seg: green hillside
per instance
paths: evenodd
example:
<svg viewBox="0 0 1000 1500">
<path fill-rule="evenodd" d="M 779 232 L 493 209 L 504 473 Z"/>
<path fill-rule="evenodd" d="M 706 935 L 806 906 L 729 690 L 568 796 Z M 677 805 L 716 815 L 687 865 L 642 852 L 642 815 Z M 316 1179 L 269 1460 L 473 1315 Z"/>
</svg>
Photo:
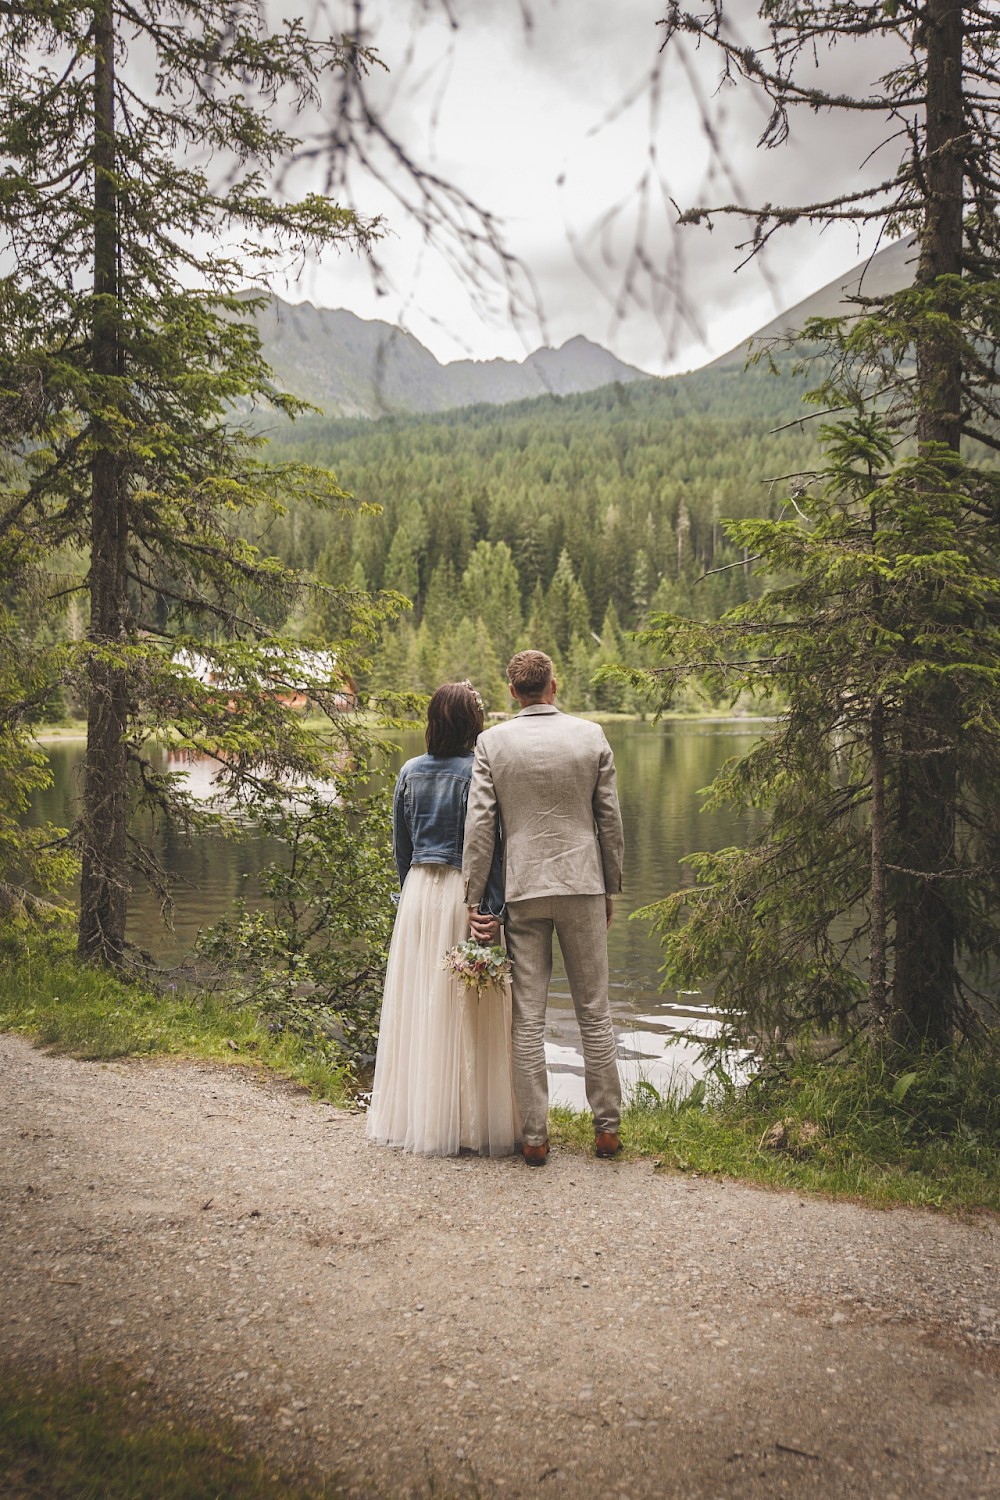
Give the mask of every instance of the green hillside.
<svg viewBox="0 0 1000 1500">
<path fill-rule="evenodd" d="M 288 560 L 315 569 L 331 582 L 352 578 L 362 585 L 397 589 L 414 601 L 413 613 L 382 649 L 377 675 L 426 690 L 443 677 L 468 672 L 497 701 L 502 693 L 500 668 L 508 652 L 530 638 L 554 650 L 575 706 L 595 706 L 589 678 L 608 652 L 623 651 L 619 633 L 638 625 L 650 609 L 679 608 L 713 616 L 760 585 L 726 538 L 725 518 L 772 513 L 784 503 L 785 490 L 771 480 L 807 468 L 817 454 L 816 422 L 799 425 L 806 377 L 724 367 L 565 397 L 547 397 L 501 407 L 479 407 L 420 418 L 346 422 L 313 417 L 272 435 L 273 456 L 328 464 L 358 500 L 378 504 L 382 513 L 350 521 L 296 509 L 270 530 L 266 544 Z M 334 623 L 311 619 L 298 622 L 304 630 Z"/>
</svg>

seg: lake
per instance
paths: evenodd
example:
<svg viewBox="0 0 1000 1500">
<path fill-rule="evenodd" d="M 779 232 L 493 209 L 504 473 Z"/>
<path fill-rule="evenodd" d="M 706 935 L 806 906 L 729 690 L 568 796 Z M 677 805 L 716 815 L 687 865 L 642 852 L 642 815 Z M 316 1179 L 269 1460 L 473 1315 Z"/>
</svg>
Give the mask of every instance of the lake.
<svg viewBox="0 0 1000 1500">
<path fill-rule="evenodd" d="M 748 819 L 728 812 L 702 812 L 699 794 L 727 759 L 750 748 L 760 730 L 752 722 L 701 720 L 657 724 L 621 721 L 604 726 L 615 755 L 626 842 L 624 889 L 609 936 L 612 1005 L 626 1085 L 644 1079 L 662 1090 L 672 1078 L 697 1077 L 696 1044 L 684 1038 L 701 1034 L 714 1025 L 713 1010 L 701 995 L 659 991 L 659 948 L 643 920 L 628 921 L 630 913 L 692 880 L 691 872 L 679 863 L 686 853 L 746 842 Z M 256 872 L 275 855 L 276 846 L 261 838 L 232 841 L 204 834 L 191 843 L 178 833 L 164 833 L 156 841 L 161 860 L 177 881 L 173 931 L 164 930 L 155 898 L 137 889 L 131 905 L 129 937 L 168 965 L 183 963 L 199 931 L 229 910 L 238 894 L 251 895 Z M 548 1015 L 547 1049 L 553 1100 L 581 1108 L 585 1102 L 575 1018 L 557 948 Z M 55 784 L 36 799 L 32 815 L 65 826 L 72 818 L 84 750 L 79 741 L 46 744 Z M 424 749 L 421 734 L 401 735 L 399 761 Z M 189 774 L 208 782 L 209 770 L 195 765 Z"/>
</svg>

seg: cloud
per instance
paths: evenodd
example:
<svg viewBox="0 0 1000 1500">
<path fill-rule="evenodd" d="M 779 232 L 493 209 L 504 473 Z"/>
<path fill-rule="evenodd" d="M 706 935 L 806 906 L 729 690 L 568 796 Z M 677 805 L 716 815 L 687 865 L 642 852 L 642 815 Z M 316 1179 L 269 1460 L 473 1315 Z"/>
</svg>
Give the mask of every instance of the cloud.
<svg viewBox="0 0 1000 1500">
<path fill-rule="evenodd" d="M 720 219 L 713 230 L 677 227 L 675 207 L 718 201 L 797 203 L 883 176 L 894 160 L 870 154 L 885 123 L 879 116 L 842 117 L 811 112 L 796 119 L 789 145 L 769 152 L 757 145 L 767 114 L 750 89 L 716 89 L 715 65 L 707 49 L 660 55 L 655 9 L 647 0 L 525 0 L 521 7 L 506 0 L 415 0 L 404 22 L 398 2 L 364 10 L 374 40 L 393 71 L 373 81 L 373 100 L 407 152 L 490 213 L 517 262 L 515 300 L 487 253 L 478 277 L 456 269 L 456 247 L 435 250 L 384 185 L 354 173 L 351 201 L 364 211 L 385 213 L 392 233 L 378 252 L 385 275 L 381 295 L 362 266 L 347 259 L 308 269 L 291 293 L 406 325 L 441 357 L 520 357 L 542 340 L 557 344 L 582 332 L 632 362 L 656 372 L 700 364 L 853 264 L 871 249 L 874 235 L 803 225 L 783 233 L 763 259 L 734 274 L 745 228 Z M 857 47 L 817 56 L 818 77 L 847 88 L 884 70 L 885 48 L 877 46 L 860 71 Z M 326 6 L 348 20 L 353 7 Z"/>
</svg>

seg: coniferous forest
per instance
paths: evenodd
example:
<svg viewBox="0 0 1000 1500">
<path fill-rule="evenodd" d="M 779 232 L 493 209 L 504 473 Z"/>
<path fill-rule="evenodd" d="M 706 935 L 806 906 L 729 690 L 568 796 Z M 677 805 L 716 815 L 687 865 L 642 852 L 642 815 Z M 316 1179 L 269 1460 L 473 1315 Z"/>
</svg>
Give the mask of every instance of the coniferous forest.
<svg viewBox="0 0 1000 1500">
<path fill-rule="evenodd" d="M 310 569 L 330 583 L 350 577 L 358 588 L 395 590 L 413 605 L 383 631 L 373 662 L 372 687 L 430 690 L 443 679 L 468 676 L 480 686 L 492 708 L 505 705 L 503 667 L 511 652 L 530 640 L 550 651 L 559 666 L 561 700 L 577 709 L 634 710 L 640 703 L 628 685 L 592 680 L 604 664 L 641 661 L 641 651 L 628 637 L 654 613 L 672 610 L 711 619 L 760 590 L 763 580 L 726 535 L 725 520 L 780 514 L 788 492 L 771 481 L 813 465 L 818 449 L 802 398 L 809 378 L 787 364 L 781 371 L 733 366 L 657 381 L 423 418 L 344 422 L 311 417 L 271 433 L 274 458 L 329 465 L 357 502 L 357 512 L 342 517 L 296 505 L 269 526 L 266 545 L 292 566 Z M 287 622 L 297 634 L 335 636 L 338 629 L 319 607 Z"/>
</svg>

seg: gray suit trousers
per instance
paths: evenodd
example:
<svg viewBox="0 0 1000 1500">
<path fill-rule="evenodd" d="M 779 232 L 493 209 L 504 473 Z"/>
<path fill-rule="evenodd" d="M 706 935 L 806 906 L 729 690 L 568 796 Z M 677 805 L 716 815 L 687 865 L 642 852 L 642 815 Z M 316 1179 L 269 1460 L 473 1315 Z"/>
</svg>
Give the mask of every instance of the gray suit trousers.
<svg viewBox="0 0 1000 1500">
<path fill-rule="evenodd" d="M 621 1090 L 609 1001 L 606 908 L 604 895 L 532 897 L 509 902 L 505 929 L 507 944 L 513 963 L 512 986 L 513 1009 L 512 1028 L 513 1084 L 525 1143 L 538 1143 L 547 1140 L 548 1090 L 544 1045 L 545 1018 L 552 965 L 552 936 L 554 930 L 559 940 L 581 1036 L 587 1098 L 593 1115 L 595 1131 L 619 1131 Z"/>
</svg>

